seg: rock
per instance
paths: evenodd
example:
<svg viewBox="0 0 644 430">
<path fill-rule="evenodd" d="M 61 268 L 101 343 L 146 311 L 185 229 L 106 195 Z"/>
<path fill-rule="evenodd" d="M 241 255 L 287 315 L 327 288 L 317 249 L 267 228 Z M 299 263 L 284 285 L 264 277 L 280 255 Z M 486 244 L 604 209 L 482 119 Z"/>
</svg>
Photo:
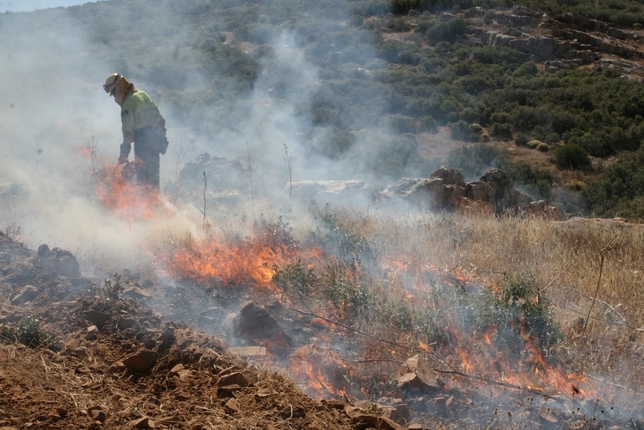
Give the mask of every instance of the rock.
<svg viewBox="0 0 644 430">
<path fill-rule="evenodd" d="M 101 312 L 92 310 L 85 313 L 86 317 L 99 329 L 103 329 L 102 328 L 109 319 L 111 315 Z"/>
<path fill-rule="evenodd" d="M 430 175 L 430 179 L 437 178 L 441 178 L 443 185 L 457 185 L 463 187 L 465 186 L 464 176 L 461 172 L 456 169 L 448 167 L 442 166 Z"/>
<path fill-rule="evenodd" d="M 373 428 L 381 430 L 398 430 L 402 428 L 393 421 L 387 418 L 371 414 L 356 414 L 351 417 L 352 422 L 356 429 L 362 429 Z"/>
<path fill-rule="evenodd" d="M 132 327 L 136 324 L 136 320 L 134 318 L 124 317 L 122 316 L 118 318 L 117 322 L 117 326 L 119 330 L 124 330 Z"/>
<path fill-rule="evenodd" d="M 289 405 L 278 413 L 278 417 L 286 420 L 291 419 L 297 419 L 306 417 L 306 409 L 301 406 L 297 405 L 293 406 L 294 405 Z"/>
<path fill-rule="evenodd" d="M 187 369 L 185 369 L 178 371 L 177 374 L 178 375 L 180 380 L 185 380 L 189 378 L 193 373 L 192 371 Z"/>
<path fill-rule="evenodd" d="M 176 364 L 170 371 L 171 374 L 174 373 L 176 374 L 181 371 L 184 370 L 184 365 L 180 363 L 178 364 Z"/>
<path fill-rule="evenodd" d="M 157 343 L 158 342 L 153 339 L 147 339 L 144 343 L 144 347 L 148 349 L 152 349 L 152 348 L 156 347 Z"/>
<path fill-rule="evenodd" d="M 388 186 L 381 194 L 382 197 L 389 198 L 395 197 L 402 198 L 413 205 L 424 209 L 428 209 L 434 207 L 442 207 L 444 200 L 444 189 L 442 179 L 438 178 L 429 179 L 421 178 L 404 178 L 395 184 Z"/>
<path fill-rule="evenodd" d="M 411 421 L 411 414 L 408 405 L 403 403 L 401 403 L 391 407 L 383 407 L 383 416 L 392 420 L 400 424 L 405 425 Z"/>
<path fill-rule="evenodd" d="M 266 348 L 258 346 L 249 346 L 247 347 L 230 347 L 229 350 L 232 353 L 237 354 L 244 357 L 249 357 L 266 356 Z"/>
<path fill-rule="evenodd" d="M 163 342 L 170 341 L 174 341 L 176 337 L 175 336 L 175 328 L 170 326 L 169 326 L 167 327 L 166 327 L 162 334 L 157 338 L 157 341 L 161 341 Z"/>
<path fill-rule="evenodd" d="M 15 306 L 21 305 L 31 301 L 38 296 L 38 291 L 35 287 L 30 285 L 26 285 L 18 291 L 15 297 L 11 300 L 11 304 Z"/>
<path fill-rule="evenodd" d="M 39 268 L 47 268 L 52 270 L 58 275 L 72 278 L 80 277 L 80 267 L 76 259 L 71 252 L 57 248 L 50 249 L 46 244 L 42 244 L 38 249 L 34 265 Z"/>
<path fill-rule="evenodd" d="M 267 350 L 273 354 L 283 358 L 287 356 L 292 346 L 292 341 L 273 317 L 269 313 L 266 309 L 251 302 L 247 302 L 241 306 L 238 314 L 234 317 L 232 322 L 233 334 L 251 344 L 255 344 L 260 341 L 265 342 Z"/>
<path fill-rule="evenodd" d="M 131 372 L 143 372 L 147 370 L 154 365 L 157 359 L 159 354 L 154 351 L 144 350 L 139 352 L 124 359 L 123 363 L 127 369 Z"/>
<path fill-rule="evenodd" d="M 108 373 L 119 373 L 123 372 L 126 368 L 125 364 L 121 361 L 117 361 L 109 366 L 107 370 Z"/>
<path fill-rule="evenodd" d="M 131 423 L 132 427 L 136 429 L 153 429 L 155 428 L 155 424 L 153 420 L 147 417 L 145 417 L 140 419 L 132 421 Z"/>
<path fill-rule="evenodd" d="M 107 417 L 106 413 L 101 409 L 103 408 L 99 406 L 95 406 L 88 409 L 88 414 L 93 420 L 98 421 L 104 423 Z"/>
<path fill-rule="evenodd" d="M 96 325 L 92 325 L 87 328 L 87 331 L 85 337 L 86 340 L 95 340 L 98 336 L 99 331 L 97 326 Z"/>
<path fill-rule="evenodd" d="M 397 384 L 397 388 L 418 390 L 424 392 L 431 392 L 439 390 L 443 388 L 444 384 L 438 377 L 436 373 L 430 365 L 424 361 L 420 359 L 419 355 L 415 355 L 406 361 L 406 369 L 404 374 L 398 378 Z"/>
<path fill-rule="evenodd" d="M 88 357 L 87 347 L 81 347 L 77 348 L 67 349 L 67 353 L 73 356 L 83 359 Z"/>
<path fill-rule="evenodd" d="M 229 414 L 231 415 L 242 412 L 241 411 L 240 406 L 235 398 L 232 398 L 228 400 L 224 406 L 225 411 Z"/>
<path fill-rule="evenodd" d="M 354 203 L 358 202 L 369 203 L 374 200 L 374 193 L 372 188 L 367 184 L 361 181 L 355 180 L 304 180 L 286 184 L 286 188 L 294 196 L 313 199 L 321 204 L 326 203 L 333 203 L 339 200 L 350 201 Z"/>
<path fill-rule="evenodd" d="M 247 379 L 242 373 L 238 372 L 234 372 L 223 376 L 218 380 L 217 385 L 219 387 L 229 386 L 233 385 L 237 385 L 240 387 L 245 387 L 249 385 L 249 381 Z"/>
<path fill-rule="evenodd" d="M 136 285 L 130 285 L 123 289 L 122 296 L 124 297 L 133 298 L 137 300 L 144 300 L 153 297 L 153 293 L 145 290 Z"/>
</svg>

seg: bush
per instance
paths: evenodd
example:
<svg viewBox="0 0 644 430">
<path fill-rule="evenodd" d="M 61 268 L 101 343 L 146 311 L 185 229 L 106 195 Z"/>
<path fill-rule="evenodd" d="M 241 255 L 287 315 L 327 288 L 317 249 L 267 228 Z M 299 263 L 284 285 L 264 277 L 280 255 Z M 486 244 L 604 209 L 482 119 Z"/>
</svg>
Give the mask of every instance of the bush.
<svg viewBox="0 0 644 430">
<path fill-rule="evenodd" d="M 465 121 L 462 120 L 455 122 L 447 124 L 450 131 L 450 134 L 453 139 L 462 140 L 468 140 L 470 136 L 470 129 L 469 124 Z"/>
<path fill-rule="evenodd" d="M 556 164 L 561 168 L 580 169 L 590 166 L 590 160 L 588 152 L 583 148 L 575 144 L 569 143 L 556 148 L 553 153 Z"/>
<path fill-rule="evenodd" d="M 512 128 L 511 124 L 507 123 L 499 124 L 501 123 L 493 123 L 490 129 L 490 135 L 502 139 L 512 139 Z"/>
<path fill-rule="evenodd" d="M 17 327 L 10 326 L 3 323 L 0 327 L 0 339 L 10 342 L 19 342 L 29 347 L 34 348 L 44 347 L 56 351 L 61 350 L 61 342 L 50 335 L 40 327 L 41 318 L 35 317 L 28 317 L 18 323 Z"/>
<path fill-rule="evenodd" d="M 449 152 L 446 162 L 449 166 L 460 170 L 466 177 L 471 178 L 473 177 L 478 178 L 491 168 L 499 165 L 502 157 L 501 151 L 493 146 L 484 144 L 478 144 L 472 146 L 457 148 Z"/>
<path fill-rule="evenodd" d="M 550 151 L 550 147 L 547 143 L 543 142 L 541 142 L 537 147 L 536 149 L 540 152 L 548 152 Z"/>
<path fill-rule="evenodd" d="M 518 132 L 515 137 L 515 145 L 520 146 L 527 146 L 527 145 L 529 141 L 529 137 L 526 133 Z"/>
</svg>

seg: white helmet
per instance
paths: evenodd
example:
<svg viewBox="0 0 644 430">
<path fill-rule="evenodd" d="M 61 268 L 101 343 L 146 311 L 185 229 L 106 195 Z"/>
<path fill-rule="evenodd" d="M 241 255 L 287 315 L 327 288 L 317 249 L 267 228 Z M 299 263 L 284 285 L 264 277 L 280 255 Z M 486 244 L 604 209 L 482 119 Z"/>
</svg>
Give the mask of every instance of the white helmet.
<svg viewBox="0 0 644 430">
<path fill-rule="evenodd" d="M 117 73 L 113 73 L 107 78 L 103 87 L 106 93 L 110 94 L 112 96 L 114 95 L 116 87 L 116 84 L 121 77 L 123 76 Z"/>
</svg>

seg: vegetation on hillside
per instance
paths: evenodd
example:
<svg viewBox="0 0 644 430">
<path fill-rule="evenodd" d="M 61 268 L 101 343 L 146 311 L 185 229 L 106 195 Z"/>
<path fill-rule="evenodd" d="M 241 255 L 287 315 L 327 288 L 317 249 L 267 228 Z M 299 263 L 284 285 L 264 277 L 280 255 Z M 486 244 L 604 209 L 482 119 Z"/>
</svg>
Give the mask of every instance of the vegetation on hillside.
<svg viewBox="0 0 644 430">
<path fill-rule="evenodd" d="M 478 6 L 489 9 L 510 7 L 514 3 L 498 0 L 345 0 L 299 1 L 269 0 L 258 3 L 231 1 L 145 1 L 105 1 L 57 11 L 74 19 L 87 33 L 91 49 L 104 53 L 121 73 L 153 85 L 159 102 L 172 107 L 175 117 L 201 134 L 215 139 L 224 132 L 236 132 L 255 103 L 254 94 L 270 98 L 275 106 L 289 106 L 300 121 L 296 131 L 310 152 L 334 160 L 341 159 L 361 142 L 370 142 L 360 149 L 360 167 L 384 179 L 428 175 L 438 162 L 424 159 L 418 153 L 417 135 L 435 132 L 439 126 L 448 126 L 453 138 L 473 142 L 515 139 L 518 145 L 534 144 L 535 149 L 553 153 L 553 160 L 560 169 L 577 169 L 591 174 L 589 156 L 601 158 L 637 151 L 644 137 L 644 90 L 640 83 L 622 78 L 613 69 L 592 75 L 583 70 L 563 70 L 547 74 L 526 55 L 507 47 L 485 46 L 477 40 L 468 21 L 456 15 L 439 15 L 440 11 L 457 11 Z M 540 0 L 515 2 L 552 14 L 575 13 L 632 28 L 644 25 L 644 7 L 641 3 L 616 0 L 608 2 Z M 598 197 L 607 193 L 604 179 L 585 181 L 583 194 L 588 204 L 588 212 L 603 216 L 619 213 L 634 219 L 640 212 L 618 201 L 623 197 L 644 198 L 639 187 L 611 192 L 607 202 Z M 515 165 L 503 164 L 515 181 L 527 184 L 536 197 L 551 199 L 557 182 L 545 172 L 522 164 Z M 280 49 L 298 49 L 305 61 L 300 66 L 280 60 Z M 470 170 L 479 172 L 489 164 L 488 160 Z M 20 15 L 5 14 L 2 19 L 21 19 Z M 405 31 L 406 38 L 389 36 Z M 314 69 L 313 74 L 302 71 L 306 66 Z M 607 170 L 598 169 L 599 175 L 609 175 Z M 122 25 L 133 20 L 137 25 Z"/>
</svg>

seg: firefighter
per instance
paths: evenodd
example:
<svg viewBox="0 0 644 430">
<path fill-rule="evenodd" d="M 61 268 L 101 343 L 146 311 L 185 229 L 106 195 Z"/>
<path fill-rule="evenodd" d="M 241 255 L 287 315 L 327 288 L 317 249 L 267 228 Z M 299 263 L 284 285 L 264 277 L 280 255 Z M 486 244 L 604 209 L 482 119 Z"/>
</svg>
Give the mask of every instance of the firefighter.
<svg viewBox="0 0 644 430">
<path fill-rule="evenodd" d="M 158 189 L 160 185 L 160 154 L 165 154 L 168 144 L 166 136 L 165 121 L 155 104 L 148 94 L 135 88 L 124 76 L 114 73 L 109 76 L 103 86 L 105 92 L 114 97 L 115 101 L 121 108 L 121 115 L 123 142 L 120 146 L 119 164 L 127 163 L 132 144 L 134 142 L 134 152 L 137 181 L 143 185 L 148 185 Z"/>
</svg>

